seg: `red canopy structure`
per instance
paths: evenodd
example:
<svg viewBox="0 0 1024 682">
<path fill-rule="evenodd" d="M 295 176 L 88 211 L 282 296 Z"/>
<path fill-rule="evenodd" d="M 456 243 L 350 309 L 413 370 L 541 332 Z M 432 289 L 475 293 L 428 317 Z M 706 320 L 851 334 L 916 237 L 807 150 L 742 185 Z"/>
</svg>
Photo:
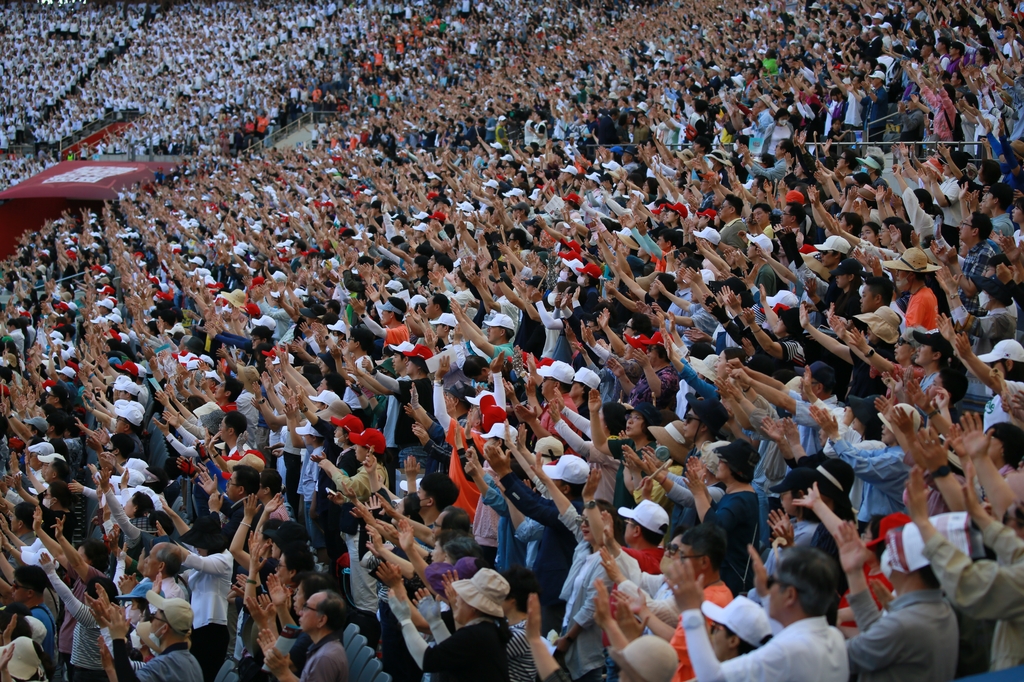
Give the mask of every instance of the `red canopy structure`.
<svg viewBox="0 0 1024 682">
<path fill-rule="evenodd" d="M 162 162 L 128 162 L 66 161 L 58 164 L 0 193 L 0 258 L 5 258 L 14 253 L 17 242 L 25 230 L 39 230 L 47 220 L 57 219 L 67 209 L 74 211 L 89 207 L 99 210 L 102 200 L 117 200 L 118 192 L 137 184 L 152 181 L 157 170 L 169 171 L 170 164 Z"/>
<path fill-rule="evenodd" d="M 168 163 L 130 162 L 64 161 L 0 193 L 0 201 L 33 198 L 58 198 L 88 200 L 105 200 L 116 199 L 119 191 L 140 182 L 151 181 L 159 168 L 167 169 Z"/>
</svg>

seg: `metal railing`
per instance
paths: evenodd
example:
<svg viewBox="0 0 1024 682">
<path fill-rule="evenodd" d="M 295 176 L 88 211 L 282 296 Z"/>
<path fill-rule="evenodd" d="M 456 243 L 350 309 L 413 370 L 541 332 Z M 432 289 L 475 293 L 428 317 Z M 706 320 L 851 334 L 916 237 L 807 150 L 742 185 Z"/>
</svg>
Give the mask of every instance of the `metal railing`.
<svg viewBox="0 0 1024 682">
<path fill-rule="evenodd" d="M 307 125 L 314 125 L 322 122 L 334 120 L 339 117 L 339 113 L 334 111 L 307 111 L 293 121 L 265 136 L 261 139 L 256 140 L 240 152 L 246 154 L 273 147 L 278 143 Z"/>
<path fill-rule="evenodd" d="M 264 150 L 269 147 L 273 147 L 277 142 L 284 139 L 289 135 L 303 127 L 313 122 L 313 112 L 306 112 L 293 121 L 265 136 L 252 142 L 242 153 L 249 154 L 259 150 Z"/>
<path fill-rule="evenodd" d="M 63 157 L 66 150 L 93 134 L 115 123 L 133 121 L 144 115 L 139 110 L 122 110 L 109 112 L 99 119 L 95 120 L 71 135 L 62 138 L 57 145 L 59 157 Z"/>
</svg>

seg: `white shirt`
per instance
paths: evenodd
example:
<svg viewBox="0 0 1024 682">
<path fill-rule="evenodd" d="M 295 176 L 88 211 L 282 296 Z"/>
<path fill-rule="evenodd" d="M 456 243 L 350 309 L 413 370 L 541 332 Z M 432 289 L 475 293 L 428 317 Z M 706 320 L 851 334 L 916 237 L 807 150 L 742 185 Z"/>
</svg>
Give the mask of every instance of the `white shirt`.
<svg viewBox="0 0 1024 682">
<path fill-rule="evenodd" d="M 229 551 L 204 557 L 192 553 L 181 563 L 185 568 L 194 569 L 188 580 L 188 584 L 192 594 L 191 603 L 194 614 L 193 628 L 197 629 L 209 624 L 227 624 L 228 612 L 227 596 L 231 588 L 232 578 L 233 558 Z"/>
<path fill-rule="evenodd" d="M 839 630 L 828 625 L 825 617 L 808 618 L 796 622 L 783 629 L 771 640 L 757 650 L 722 663 L 718 661 L 711 646 L 703 614 L 699 610 L 694 609 L 683 612 L 682 619 L 691 661 L 698 682 L 785 680 L 789 682 L 849 682 L 849 664 L 843 635 Z"/>
</svg>

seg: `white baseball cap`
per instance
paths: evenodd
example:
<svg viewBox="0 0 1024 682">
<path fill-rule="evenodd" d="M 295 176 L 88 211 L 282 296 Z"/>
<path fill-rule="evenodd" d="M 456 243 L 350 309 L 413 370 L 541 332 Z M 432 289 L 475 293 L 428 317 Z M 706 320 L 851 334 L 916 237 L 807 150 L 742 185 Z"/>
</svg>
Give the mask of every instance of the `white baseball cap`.
<svg viewBox="0 0 1024 682">
<path fill-rule="evenodd" d="M 589 464 L 576 455 L 564 455 L 555 462 L 544 466 L 544 472 L 553 480 L 560 481 L 570 484 L 582 484 L 586 482 L 590 472 Z"/>
<path fill-rule="evenodd" d="M 756 244 L 768 254 L 772 254 L 772 241 L 765 235 L 761 234 L 759 235 L 748 235 L 748 240 L 753 243 Z"/>
<path fill-rule="evenodd" d="M 715 245 L 718 245 L 721 241 L 721 237 L 718 231 L 707 225 L 704 229 L 694 232 L 694 236 L 705 239 Z"/>
<path fill-rule="evenodd" d="M 453 313 L 442 313 L 437 319 L 429 321 L 431 324 L 438 325 L 443 325 L 454 328 L 458 325 L 457 319 Z"/>
<path fill-rule="evenodd" d="M 324 390 L 319 394 L 315 396 L 309 396 L 310 400 L 321 403 L 326 405 L 330 405 L 342 399 L 334 392 L 328 390 Z"/>
<path fill-rule="evenodd" d="M 308 422 L 296 427 L 295 432 L 297 435 L 301 435 L 320 436 L 319 432 Z"/>
<path fill-rule="evenodd" d="M 816 246 L 819 251 L 837 251 L 845 255 L 850 253 L 851 247 L 850 243 L 842 237 L 835 235 L 831 235 L 821 244 Z"/>
<path fill-rule="evenodd" d="M 142 406 L 137 403 L 133 403 L 126 401 L 118 401 L 125 403 L 121 406 L 116 407 L 115 411 L 115 415 L 126 420 L 134 426 L 139 426 L 142 422 L 144 414 Z"/>
<path fill-rule="evenodd" d="M 659 505 L 650 500 L 643 500 L 634 508 L 620 507 L 617 512 L 622 517 L 633 521 L 642 527 L 656 533 L 664 533 L 670 521 L 667 512 Z"/>
<path fill-rule="evenodd" d="M 507 315 L 499 313 L 494 315 L 488 320 L 484 320 L 484 325 L 491 327 L 501 327 L 513 331 L 515 330 L 515 325 L 512 319 Z"/>
<path fill-rule="evenodd" d="M 274 318 L 267 315 L 265 315 L 253 321 L 253 327 L 261 326 L 266 327 L 272 330 L 276 330 L 277 322 Z"/>
<path fill-rule="evenodd" d="M 1020 362 L 1024 361 L 1024 347 L 1018 341 L 1011 339 L 1006 339 L 997 343 L 992 350 L 988 353 L 978 356 L 978 359 L 985 363 L 993 363 L 1002 360 L 1011 360 L 1015 362 Z"/>
<path fill-rule="evenodd" d="M 773 296 L 769 296 L 766 301 L 766 307 L 773 308 L 777 305 L 781 304 L 786 306 L 788 308 L 795 308 L 799 306 L 799 299 L 794 293 L 788 290 L 780 290 Z"/>
<path fill-rule="evenodd" d="M 574 381 L 581 383 L 592 389 L 597 389 L 600 385 L 600 376 L 592 370 L 586 367 L 583 367 L 576 371 L 574 378 Z"/>
<path fill-rule="evenodd" d="M 771 628 L 766 614 L 763 607 L 744 596 L 737 596 L 726 606 L 722 607 L 710 601 L 704 601 L 701 607 L 702 614 L 714 622 L 725 626 L 742 640 L 753 647 L 759 647 L 767 636 L 771 635 Z"/>
<path fill-rule="evenodd" d="M 28 450 L 41 458 L 44 457 L 53 455 L 55 451 L 51 443 L 45 441 L 28 446 Z"/>
<path fill-rule="evenodd" d="M 555 361 L 550 365 L 538 368 L 537 373 L 541 376 L 547 378 L 552 378 L 562 383 L 569 384 L 573 383 L 576 373 L 570 364 L 560 361 Z"/>
</svg>

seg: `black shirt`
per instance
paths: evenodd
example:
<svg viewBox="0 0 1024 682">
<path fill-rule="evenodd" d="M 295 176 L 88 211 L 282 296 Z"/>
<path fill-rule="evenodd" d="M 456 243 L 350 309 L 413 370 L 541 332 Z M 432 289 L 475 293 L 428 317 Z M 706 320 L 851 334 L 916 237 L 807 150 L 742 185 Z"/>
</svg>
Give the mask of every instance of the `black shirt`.
<svg viewBox="0 0 1024 682">
<path fill-rule="evenodd" d="M 446 641 L 426 650 L 424 657 L 423 671 L 445 673 L 450 682 L 507 682 L 509 678 L 505 644 L 502 640 L 497 626 L 493 621 L 485 620 L 456 630 Z"/>
<path fill-rule="evenodd" d="M 399 410 L 395 432 L 395 444 L 400 449 L 411 447 L 422 447 L 421 443 L 413 432 L 412 427 L 415 420 L 405 413 L 404 406 L 411 402 L 411 387 L 416 386 L 418 398 L 420 404 L 428 414 L 433 414 L 433 388 L 430 378 L 423 378 L 415 380 L 399 382 L 399 391 L 395 396 L 402 407 Z"/>
</svg>

